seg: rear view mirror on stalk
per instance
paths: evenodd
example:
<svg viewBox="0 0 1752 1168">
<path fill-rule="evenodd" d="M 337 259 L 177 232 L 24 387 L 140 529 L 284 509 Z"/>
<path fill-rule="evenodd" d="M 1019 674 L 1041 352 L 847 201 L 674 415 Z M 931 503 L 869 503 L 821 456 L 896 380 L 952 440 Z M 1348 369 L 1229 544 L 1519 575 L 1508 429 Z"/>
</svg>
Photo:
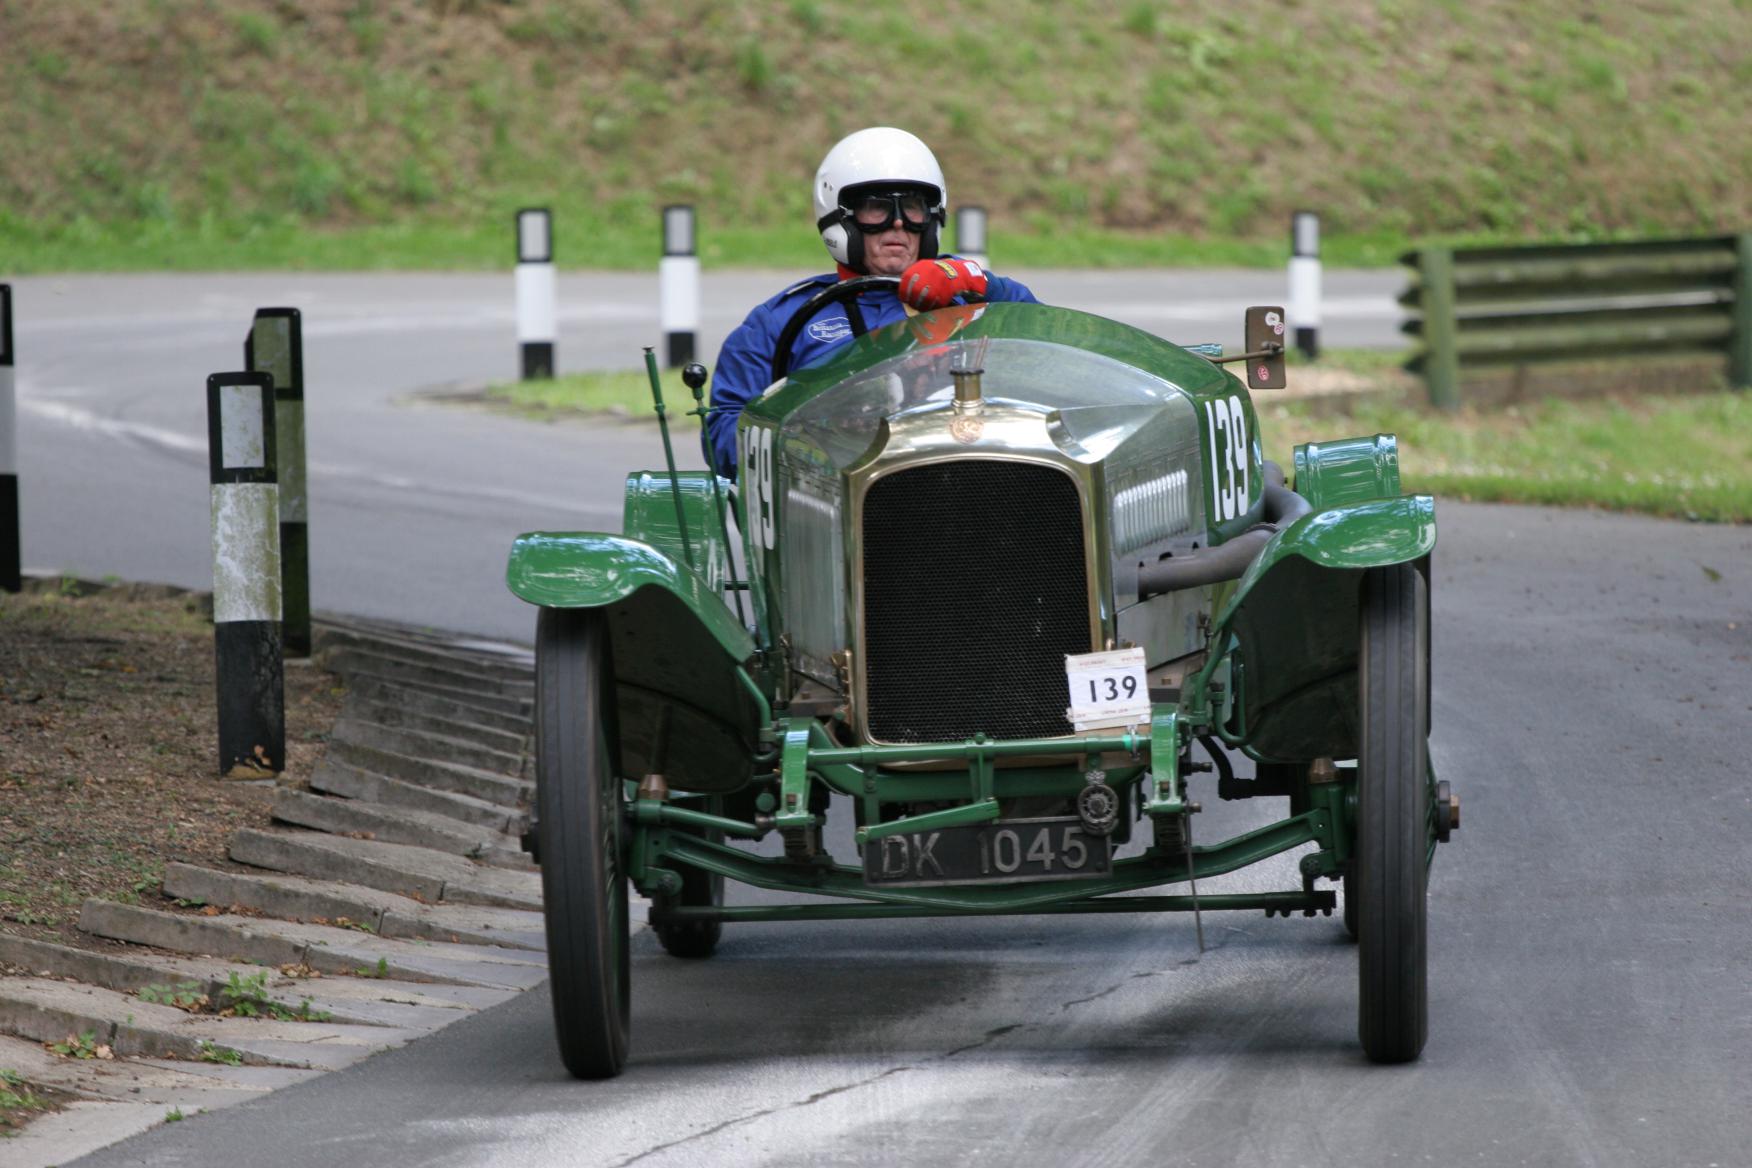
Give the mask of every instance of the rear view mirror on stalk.
<svg viewBox="0 0 1752 1168">
<path fill-rule="evenodd" d="M 1250 389 L 1282 389 L 1287 385 L 1285 351 L 1286 317 L 1283 308 L 1272 306 L 1256 306 L 1246 310 L 1244 336 L 1246 368 L 1246 383 Z"/>
</svg>

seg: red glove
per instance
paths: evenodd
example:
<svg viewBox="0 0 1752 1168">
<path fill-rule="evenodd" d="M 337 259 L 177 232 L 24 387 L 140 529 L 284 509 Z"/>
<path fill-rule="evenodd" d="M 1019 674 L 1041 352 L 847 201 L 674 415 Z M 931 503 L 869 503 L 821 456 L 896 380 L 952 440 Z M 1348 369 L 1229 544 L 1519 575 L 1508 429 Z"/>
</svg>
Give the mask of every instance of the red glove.
<svg viewBox="0 0 1752 1168">
<path fill-rule="evenodd" d="M 927 311 L 947 306 L 957 295 L 983 299 L 987 288 L 987 276 L 978 264 L 964 259 L 932 259 L 916 261 L 902 274 L 898 295 L 903 302 L 920 311 Z"/>
</svg>

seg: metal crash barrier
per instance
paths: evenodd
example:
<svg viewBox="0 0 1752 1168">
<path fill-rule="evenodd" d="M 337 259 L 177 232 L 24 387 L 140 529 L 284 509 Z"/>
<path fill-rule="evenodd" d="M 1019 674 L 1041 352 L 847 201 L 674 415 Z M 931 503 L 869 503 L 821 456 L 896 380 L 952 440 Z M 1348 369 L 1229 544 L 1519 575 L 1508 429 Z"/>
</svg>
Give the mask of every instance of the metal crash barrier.
<svg viewBox="0 0 1752 1168">
<path fill-rule="evenodd" d="M 1448 409 L 1460 404 L 1461 369 L 1515 366 L 1551 361 L 1616 359 L 1650 355 L 1718 355 L 1726 358 L 1729 383 L 1739 390 L 1752 386 L 1752 233 L 1699 239 L 1571 245 L 1417 249 L 1400 257 L 1414 272 L 1412 284 L 1398 300 L 1414 314 L 1401 328 L 1417 342 L 1405 368 L 1424 377 L 1432 405 Z"/>
</svg>

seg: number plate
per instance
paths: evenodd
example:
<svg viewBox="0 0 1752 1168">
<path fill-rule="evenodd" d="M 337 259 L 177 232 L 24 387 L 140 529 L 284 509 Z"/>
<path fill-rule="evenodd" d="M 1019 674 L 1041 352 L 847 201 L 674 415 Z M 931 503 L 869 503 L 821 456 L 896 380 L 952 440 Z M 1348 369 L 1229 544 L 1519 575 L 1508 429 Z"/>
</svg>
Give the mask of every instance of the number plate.
<svg viewBox="0 0 1752 1168">
<path fill-rule="evenodd" d="M 1078 732 L 1148 723 L 1151 712 L 1145 668 L 1146 662 L 1143 648 L 1134 648 L 1065 656 L 1070 704 L 1065 714 Z"/>
<path fill-rule="evenodd" d="M 1111 872 L 1111 847 L 1107 839 L 1086 834 L 1077 817 L 1003 821 L 900 834 L 872 840 L 864 846 L 864 881 L 871 885 L 939 885 L 965 883 L 1001 883 L 1101 876 Z"/>
</svg>

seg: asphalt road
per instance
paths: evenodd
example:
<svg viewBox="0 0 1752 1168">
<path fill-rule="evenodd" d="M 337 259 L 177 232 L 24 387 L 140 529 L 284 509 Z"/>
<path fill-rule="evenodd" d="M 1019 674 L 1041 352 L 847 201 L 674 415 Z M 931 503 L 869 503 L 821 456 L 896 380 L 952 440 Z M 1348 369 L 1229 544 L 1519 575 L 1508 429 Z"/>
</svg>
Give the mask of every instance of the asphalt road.
<svg viewBox="0 0 1752 1168">
<path fill-rule="evenodd" d="M 1435 589 L 1434 765 L 1463 796 L 1463 828 L 1437 858 L 1431 889 L 1431 1039 L 1422 1062 L 1402 1068 L 1369 1067 L 1355 1049 L 1355 955 L 1336 920 L 1208 914 L 1202 955 L 1187 918 L 1041 918 L 730 927 L 718 958 L 696 964 L 666 958 L 646 934 L 635 947 L 634 1056 L 625 1076 L 605 1085 L 570 1081 L 557 1062 L 545 998 L 538 992 L 408 1048 L 254 1103 L 160 1129 L 80 1161 L 91 1166 L 256 1163 L 283 1165 L 702 1165 L 958 1163 L 1246 1165 L 1405 1164 L 1744 1165 L 1752 1161 L 1745 1069 L 1752 1044 L 1752 914 L 1744 858 L 1752 811 L 1745 780 L 1752 737 L 1752 529 L 1441 502 Z M 231 365 L 254 303 L 298 302 L 309 320 L 313 533 L 318 607 L 414 619 L 488 635 L 527 637 L 528 613 L 494 595 L 510 533 L 526 527 L 614 525 L 622 470 L 654 453 L 648 432 L 553 427 L 391 403 L 407 387 L 505 374 L 513 359 L 508 314 L 474 308 L 468 290 L 509 286 L 468 278 L 153 279 L 20 282 L 20 368 L 27 563 L 202 585 L 207 535 L 200 388 L 205 373 Z M 1244 828 L 1261 810 L 1206 795 L 1201 839 Z M 653 322 L 604 322 L 604 364 Z M 1229 879 L 1258 887 L 1294 884 L 1288 859 Z"/>
<path fill-rule="evenodd" d="M 15 281 L 23 557 L 26 567 L 211 587 L 204 385 L 207 374 L 241 367 L 241 346 L 255 307 L 286 304 L 301 308 L 305 331 L 312 593 L 315 607 L 529 641 L 533 616 L 502 587 L 506 553 L 520 530 L 619 530 L 625 471 L 663 464 L 655 428 L 645 422 L 613 426 L 539 426 L 484 413 L 396 404 L 412 390 L 515 378 L 517 363 L 511 278 L 507 275 L 319 275 L 36 277 Z M 1245 306 L 1283 299 L 1281 272 L 1100 273 L 1018 272 L 1044 299 L 1113 316 L 1183 341 L 1218 340 L 1236 347 Z M 631 368 L 642 361 L 640 346 L 660 343 L 655 277 L 635 273 L 562 276 L 558 357 L 561 369 Z M 1327 277 L 1327 343 L 1335 345 L 1397 344 L 1396 272 L 1332 272 Z M 709 359 L 749 307 L 795 280 L 798 272 L 708 274 L 699 351 Z M 687 465 L 702 466 L 691 419 L 681 419 L 676 452 Z"/>
<path fill-rule="evenodd" d="M 1431 894 L 1431 1037 L 1422 1061 L 1402 1068 L 1366 1065 L 1355 1046 L 1355 952 L 1336 920 L 1209 914 L 1202 956 L 1186 917 L 1114 917 L 730 926 L 717 958 L 692 964 L 664 956 L 647 933 L 634 948 L 634 1056 L 623 1078 L 595 1085 L 568 1080 L 557 1059 L 546 998 L 539 991 L 411 1047 L 254 1103 L 155 1131 L 79 1162 L 97 1166 L 242 1164 L 269 1147 L 279 1168 L 355 1163 L 444 1166 L 893 1164 L 1432 1165 L 1746 1165 L 1752 1158 L 1745 1069 L 1752 1046 L 1752 914 L 1744 857 L 1752 814 L 1745 778 L 1752 712 L 1752 531 L 1603 515 L 1444 503 L 1436 565 L 1433 759 L 1463 797 L 1463 828 L 1436 858 Z M 1206 794 L 1201 839 L 1247 825 L 1256 809 Z M 1249 886 L 1293 886 L 1286 863 L 1244 875 Z"/>
</svg>

